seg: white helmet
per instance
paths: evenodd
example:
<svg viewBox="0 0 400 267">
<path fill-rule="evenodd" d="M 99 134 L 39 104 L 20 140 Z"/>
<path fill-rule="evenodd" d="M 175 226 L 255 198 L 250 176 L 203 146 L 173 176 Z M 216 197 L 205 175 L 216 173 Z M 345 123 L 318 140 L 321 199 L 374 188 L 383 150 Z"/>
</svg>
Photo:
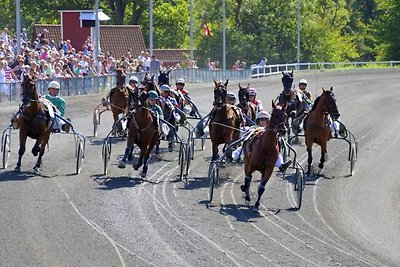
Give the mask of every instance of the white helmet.
<svg viewBox="0 0 400 267">
<path fill-rule="evenodd" d="M 236 98 L 235 94 L 232 92 L 227 92 L 226 98 L 227 96 L 227 98 L 231 98 L 235 100 Z"/>
<path fill-rule="evenodd" d="M 56 81 L 51 81 L 48 86 L 48 89 L 52 88 L 60 90 L 60 83 Z"/>
<path fill-rule="evenodd" d="M 255 88 L 249 88 L 248 90 L 248 94 L 251 96 L 256 96 L 257 92 Z"/>
<path fill-rule="evenodd" d="M 163 91 L 170 91 L 170 86 L 166 85 L 168 84 L 164 84 L 160 86 L 160 90 Z"/>
<path fill-rule="evenodd" d="M 307 80 L 305 79 L 300 79 L 299 84 L 303 84 L 307 85 Z"/>
<path fill-rule="evenodd" d="M 176 84 L 180 83 L 181 84 L 185 84 L 185 80 L 183 78 L 179 78 L 176 80 Z"/>
<path fill-rule="evenodd" d="M 139 81 L 137 77 L 135 76 L 131 76 L 129 79 L 129 83 L 132 82 L 140 83 L 139 82 Z"/>
<path fill-rule="evenodd" d="M 256 115 L 256 119 L 266 118 L 266 119 L 270 120 L 270 114 L 266 111 L 261 111 Z"/>
</svg>

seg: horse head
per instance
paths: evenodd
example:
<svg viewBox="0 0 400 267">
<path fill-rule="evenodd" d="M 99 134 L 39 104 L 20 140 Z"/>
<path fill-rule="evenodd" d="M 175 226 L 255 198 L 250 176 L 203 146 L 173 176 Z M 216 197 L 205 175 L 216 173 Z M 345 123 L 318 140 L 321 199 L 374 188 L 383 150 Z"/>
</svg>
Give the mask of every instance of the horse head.
<svg viewBox="0 0 400 267">
<path fill-rule="evenodd" d="M 150 76 L 147 72 L 144 76 L 143 81 L 140 83 L 145 87 L 143 88 L 147 91 L 155 90 L 154 77 L 154 75 L 152 75 Z"/>
<path fill-rule="evenodd" d="M 335 96 L 333 92 L 333 87 L 332 87 L 328 90 L 324 90 L 324 88 L 322 88 L 323 93 L 322 94 L 320 97 L 320 100 L 323 100 L 325 104 L 327 111 L 332 118 L 333 120 L 337 120 L 340 116 L 336 102 L 336 100 Z"/>
<path fill-rule="evenodd" d="M 136 110 L 140 110 L 143 106 L 147 106 L 146 103 L 146 101 L 148 97 L 148 95 L 144 87 L 140 87 L 142 88 L 138 88 L 132 92 L 131 106 Z"/>
<path fill-rule="evenodd" d="M 282 83 L 284 88 L 283 91 L 286 96 L 289 96 L 291 94 L 292 90 L 292 86 L 294 77 L 294 73 L 292 69 L 292 72 L 284 72 L 282 71 L 283 76 L 282 79 Z"/>
<path fill-rule="evenodd" d="M 214 81 L 215 86 L 214 89 L 214 101 L 213 105 L 218 108 L 220 108 L 224 106 L 226 102 L 228 80 L 224 83 L 221 81 L 220 82 Z"/>
<path fill-rule="evenodd" d="M 25 73 L 24 76 L 23 81 L 21 85 L 22 91 L 22 101 L 24 105 L 28 105 L 31 100 L 38 100 L 39 98 L 36 88 L 35 82 L 33 77 L 28 74 Z"/>
<path fill-rule="evenodd" d="M 270 127 L 273 131 L 278 133 L 282 135 L 285 135 L 287 130 L 286 126 L 287 118 L 286 109 L 287 107 L 287 103 L 281 106 L 279 105 L 275 105 L 274 101 L 272 101 L 272 109 L 270 123 Z"/>
<path fill-rule="evenodd" d="M 125 85 L 126 75 L 123 69 L 121 68 L 117 68 L 116 71 L 117 87 L 121 92 L 125 92 Z"/>
<path fill-rule="evenodd" d="M 239 89 L 238 93 L 239 103 L 241 107 L 246 107 L 249 101 L 249 94 L 248 90 L 250 86 L 249 84 L 247 87 L 242 87 L 240 83 L 239 85 Z"/>
<path fill-rule="evenodd" d="M 170 85 L 170 78 L 169 73 L 170 75 L 171 70 L 165 71 L 167 72 L 159 70 L 158 83 L 159 87 L 160 86 L 164 84 Z"/>
</svg>

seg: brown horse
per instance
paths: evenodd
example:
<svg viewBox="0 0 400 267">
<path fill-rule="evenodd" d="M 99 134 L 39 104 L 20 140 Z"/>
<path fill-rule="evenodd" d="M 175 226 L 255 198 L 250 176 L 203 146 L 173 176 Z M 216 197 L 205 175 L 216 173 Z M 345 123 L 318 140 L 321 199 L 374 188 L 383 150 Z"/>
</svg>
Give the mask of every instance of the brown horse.
<svg viewBox="0 0 400 267">
<path fill-rule="evenodd" d="M 155 83 L 154 82 L 154 75 L 151 76 L 147 73 L 146 73 L 142 82 L 141 82 L 144 87 L 144 90 L 148 92 L 152 90 L 156 91 L 158 95 L 161 95 L 161 93 L 159 89 Z"/>
<path fill-rule="evenodd" d="M 110 96 L 110 100 L 111 110 L 113 114 L 114 124 L 116 123 L 119 118 L 119 114 L 126 114 L 128 111 L 129 101 L 129 97 L 130 93 L 128 88 L 125 84 L 125 83 L 126 76 L 124 70 L 120 68 L 119 67 L 116 71 L 117 85 L 112 90 L 111 88 Z M 117 125 L 118 132 L 122 131 L 122 125 Z"/>
<path fill-rule="evenodd" d="M 327 159 L 327 141 L 331 139 L 330 120 L 328 115 L 334 120 L 338 119 L 340 115 L 337 106 L 335 97 L 333 91 L 333 87 L 331 87 L 330 90 L 324 90 L 322 87 L 322 93 L 314 102 L 312 110 L 306 118 L 304 123 L 305 137 L 305 142 L 307 147 L 308 159 L 308 166 L 307 175 L 310 175 L 312 162 L 312 147 L 314 143 L 318 144 L 321 148 L 321 155 L 320 162 L 318 166 L 322 170 L 324 166 L 324 163 Z"/>
<path fill-rule="evenodd" d="M 245 122 L 246 120 L 245 126 L 251 126 L 255 125 L 256 115 L 256 106 L 252 103 L 249 100 L 249 95 L 248 90 L 250 86 L 249 84 L 247 87 L 242 87 L 240 83 L 239 85 L 239 89 L 238 94 L 239 102 L 237 105 L 242 111 L 245 117 Z"/>
<path fill-rule="evenodd" d="M 239 131 L 241 122 L 241 118 L 238 112 L 236 107 L 231 105 L 226 104 L 226 99 L 228 80 L 224 83 L 214 81 L 215 86 L 214 91 L 214 107 L 211 116 L 209 130 L 210 137 L 212 144 L 212 161 L 219 158 L 218 151 L 218 147 L 221 143 L 227 145 L 239 138 Z"/>
<path fill-rule="evenodd" d="M 51 131 L 51 123 L 46 111 L 46 107 L 39 98 L 35 83 L 33 78 L 26 74 L 25 73 L 22 85 L 22 97 L 23 107 L 18 120 L 20 129 L 19 133 L 20 147 L 18 152 L 19 156 L 15 171 L 19 172 L 21 169 L 21 161 L 26 149 L 26 142 L 27 136 L 37 141 L 32 149 L 32 153 L 34 156 L 38 156 L 36 164 L 33 169 L 34 169 L 35 173 L 40 174 L 40 168 L 42 161 L 42 157 L 44 154 L 45 147 L 49 139 Z"/>
<path fill-rule="evenodd" d="M 157 142 L 160 134 L 156 119 L 151 110 L 147 108 L 146 100 L 148 96 L 147 93 L 140 89 L 136 89 L 133 93 L 132 105 L 133 109 L 128 115 L 129 120 L 127 145 L 123 159 L 119 164 L 119 168 L 124 168 L 127 160 L 132 158 L 133 149 L 135 144 L 140 148 L 140 155 L 137 164 L 133 164 L 133 169 L 138 170 L 143 164 L 143 169 L 141 174 L 142 178 L 146 177 L 148 168 L 148 162 L 150 154 Z"/>
<path fill-rule="evenodd" d="M 265 190 L 265 186 L 272 174 L 276 162 L 278 158 L 279 149 L 278 140 L 278 134 L 284 135 L 286 131 L 286 111 L 287 105 L 281 106 L 275 106 L 274 102 L 272 102 L 272 108 L 270 124 L 268 128 L 260 134 L 255 135 L 245 142 L 243 146 L 244 160 L 245 165 L 244 169 L 245 173 L 245 181 L 244 185 L 241 185 L 241 189 L 245 194 L 245 205 L 250 206 L 250 185 L 252 177 L 252 173 L 255 171 L 259 171 L 262 176 L 258 189 L 258 197 L 253 210 L 258 213 L 261 197 Z"/>
</svg>

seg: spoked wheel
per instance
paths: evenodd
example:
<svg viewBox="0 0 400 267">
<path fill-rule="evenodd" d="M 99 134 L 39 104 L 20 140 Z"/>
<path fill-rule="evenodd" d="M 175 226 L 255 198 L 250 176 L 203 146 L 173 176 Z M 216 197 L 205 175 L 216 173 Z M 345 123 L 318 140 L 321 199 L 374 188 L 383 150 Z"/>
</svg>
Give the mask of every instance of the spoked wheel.
<svg viewBox="0 0 400 267">
<path fill-rule="evenodd" d="M 7 168 L 10 154 L 10 136 L 7 134 L 5 134 L 2 141 L 3 141 L 2 145 L 3 159 L 3 168 L 5 169 Z"/>
<path fill-rule="evenodd" d="M 204 150 L 205 148 L 205 144 L 206 140 L 205 139 L 201 139 L 201 150 Z"/>
<path fill-rule="evenodd" d="M 76 174 L 79 174 L 81 170 L 81 167 L 83 155 L 83 146 L 82 142 L 79 141 L 77 146 L 76 163 Z"/>
<path fill-rule="evenodd" d="M 96 109 L 93 115 L 93 128 L 94 126 L 93 131 L 94 129 L 93 136 L 96 137 L 97 135 L 98 125 L 100 124 L 99 119 L 99 113 L 97 109 Z"/>
<path fill-rule="evenodd" d="M 356 149 L 355 144 L 353 144 L 351 145 L 350 158 L 350 175 L 351 177 L 354 173 L 354 170 L 356 162 L 356 157 L 357 159 L 356 153 Z"/>
<path fill-rule="evenodd" d="M 218 163 L 210 163 L 208 174 L 209 180 L 209 189 L 208 193 L 209 203 L 211 203 L 213 199 L 213 196 L 215 185 L 218 181 L 219 170 L 218 167 Z"/>
<path fill-rule="evenodd" d="M 187 146 L 186 157 L 186 177 L 189 174 L 191 161 L 193 156 L 193 152 L 191 143 L 190 142 Z M 187 177 L 186 178 L 187 180 Z"/>
<path fill-rule="evenodd" d="M 296 193 L 296 201 L 298 211 L 301 207 L 302 201 L 302 195 L 305 185 L 305 178 L 303 170 L 300 168 L 296 168 L 296 170 L 294 180 L 295 184 L 294 185 L 294 190 Z"/>
<path fill-rule="evenodd" d="M 180 147 L 179 156 L 180 174 L 180 179 L 182 182 L 185 177 L 185 182 L 187 182 L 187 176 L 185 172 L 186 172 L 187 164 L 186 144 L 182 143 L 181 143 Z"/>
<path fill-rule="evenodd" d="M 108 170 L 108 164 L 110 159 L 111 151 L 111 144 L 107 138 L 104 141 L 102 152 L 104 167 L 104 175 L 106 175 Z"/>
</svg>

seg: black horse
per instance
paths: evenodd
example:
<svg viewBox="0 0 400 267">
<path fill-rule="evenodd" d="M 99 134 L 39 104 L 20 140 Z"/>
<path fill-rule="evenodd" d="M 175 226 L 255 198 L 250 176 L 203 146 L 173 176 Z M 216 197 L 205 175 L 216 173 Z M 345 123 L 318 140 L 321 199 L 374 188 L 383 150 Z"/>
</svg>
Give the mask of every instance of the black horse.
<svg viewBox="0 0 400 267">
<path fill-rule="evenodd" d="M 280 105 L 287 103 L 287 107 L 286 111 L 287 117 L 287 125 L 289 130 L 288 134 L 292 129 L 296 137 L 299 132 L 299 127 L 304 117 L 304 113 L 308 111 L 308 106 L 304 98 L 302 93 L 295 89 L 293 85 L 294 75 L 294 71 L 288 72 L 282 72 L 282 78 L 283 90 L 277 98 L 276 102 Z"/>
<path fill-rule="evenodd" d="M 163 71 L 159 70 L 158 83 L 159 87 L 160 86 L 164 84 L 170 85 L 170 74 L 171 70 L 165 71 Z"/>
<path fill-rule="evenodd" d="M 249 100 L 249 95 L 248 91 L 249 85 L 246 87 L 242 87 L 240 83 L 239 85 L 239 89 L 238 94 L 239 102 L 237 105 L 242 111 L 245 117 L 245 122 L 246 122 L 244 126 L 253 126 L 256 119 L 256 108 L 253 103 L 252 104 Z"/>
</svg>

